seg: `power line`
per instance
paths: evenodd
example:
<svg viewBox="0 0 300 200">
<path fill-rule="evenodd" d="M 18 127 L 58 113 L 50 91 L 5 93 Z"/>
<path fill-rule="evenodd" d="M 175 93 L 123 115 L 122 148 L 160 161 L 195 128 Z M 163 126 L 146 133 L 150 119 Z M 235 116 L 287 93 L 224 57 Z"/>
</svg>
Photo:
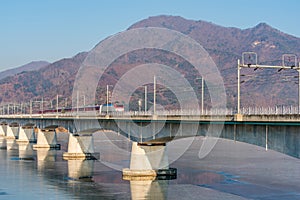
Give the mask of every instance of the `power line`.
<svg viewBox="0 0 300 200">
<path fill-rule="evenodd" d="M 296 70 L 298 73 L 298 109 L 300 113 L 300 64 L 297 63 L 297 56 L 293 54 L 283 54 L 282 57 L 282 65 L 259 65 L 258 62 L 258 58 L 256 53 L 254 52 L 243 52 L 242 55 L 242 61 L 238 60 L 238 101 L 237 110 L 239 115 L 240 113 L 240 93 L 241 77 L 240 70 L 243 69 L 247 68 L 256 70 L 259 69 L 277 69 L 277 72 L 281 72 L 283 70 L 291 70 L 289 69 Z"/>
</svg>

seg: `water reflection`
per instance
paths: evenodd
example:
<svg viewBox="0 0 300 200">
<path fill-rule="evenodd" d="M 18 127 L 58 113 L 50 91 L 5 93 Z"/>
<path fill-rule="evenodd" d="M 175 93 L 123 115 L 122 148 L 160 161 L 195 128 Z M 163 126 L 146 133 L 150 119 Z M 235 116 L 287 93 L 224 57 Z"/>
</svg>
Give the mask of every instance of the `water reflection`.
<svg viewBox="0 0 300 200">
<path fill-rule="evenodd" d="M 6 140 L 6 139 L 1 136 L 0 137 L 0 149 L 7 149 Z"/>
<path fill-rule="evenodd" d="M 299 197 L 299 160 L 254 146 L 236 142 L 220 139 L 214 150 L 204 159 L 199 160 L 197 156 L 203 140 L 201 138 L 193 140 L 195 142 L 183 156 L 175 162 L 171 164 L 178 169 L 177 179 L 169 180 L 122 180 L 122 172 L 110 168 L 101 161 L 87 160 L 63 160 L 62 155 L 67 149 L 67 135 L 59 135 L 64 149 L 59 151 L 43 149 L 32 150 L 30 144 L 19 144 L 15 146 L 12 140 L 8 140 L 11 149 L 19 149 L 6 152 L 6 139 L 0 137 L 0 147 L 5 149 L 0 151 L 0 174 L 6 185 L 0 188 L 0 197 L 17 197 L 15 199 L 42 199 L 48 197 L 55 199 L 168 199 L 212 199 L 212 195 L 219 199 L 241 199 L 240 197 L 257 198 L 254 193 L 263 199 L 278 194 L 277 200 L 282 197 L 281 193 L 293 192 L 287 199 L 295 199 Z M 122 141 L 115 137 L 114 144 L 96 137 L 95 147 L 102 150 L 101 159 L 128 166 L 130 157 L 125 155 L 124 157 L 114 153 L 118 150 L 115 144 L 131 147 L 127 141 Z M 185 140 L 172 141 L 169 147 L 170 156 L 179 149 Z M 275 188 L 270 189 L 274 182 L 282 183 L 280 190 Z M 35 158 L 36 162 L 26 162 L 22 160 Z M 2 191 L 8 196 L 1 196 Z"/>
<path fill-rule="evenodd" d="M 132 200 L 149 199 L 167 199 L 168 195 L 167 196 L 168 192 L 169 180 L 131 180 L 130 182 L 131 198 Z"/>
<path fill-rule="evenodd" d="M 55 166 L 56 157 L 57 155 L 57 151 L 55 150 L 51 150 L 41 148 L 36 150 L 37 154 L 37 167 L 39 172 L 43 171 L 45 167 L 49 168 L 50 166 L 51 168 Z"/>
<path fill-rule="evenodd" d="M 18 143 L 19 157 L 22 160 L 35 160 L 34 152 L 31 144 L 29 143 Z"/>
<path fill-rule="evenodd" d="M 92 181 L 93 172 L 94 166 L 94 160 L 68 160 L 68 178 L 71 180 L 77 180 Z"/>
<path fill-rule="evenodd" d="M 13 139 L 7 138 L 6 140 L 6 144 L 7 150 L 18 150 L 18 146 L 15 139 Z"/>
</svg>

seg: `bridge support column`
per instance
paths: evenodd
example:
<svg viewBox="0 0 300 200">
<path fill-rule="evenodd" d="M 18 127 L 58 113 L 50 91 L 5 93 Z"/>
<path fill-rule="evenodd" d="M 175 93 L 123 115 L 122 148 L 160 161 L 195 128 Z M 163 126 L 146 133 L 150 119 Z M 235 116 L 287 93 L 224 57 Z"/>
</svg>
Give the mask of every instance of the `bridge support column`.
<svg viewBox="0 0 300 200">
<path fill-rule="evenodd" d="M 0 125 L 0 137 L 4 137 L 5 136 L 5 132 L 3 127 L 4 126 Z"/>
<path fill-rule="evenodd" d="M 40 148 L 57 149 L 60 149 L 60 144 L 57 143 L 57 141 L 56 130 L 57 126 L 55 127 L 47 127 L 41 130 L 42 129 L 38 129 L 37 138 L 37 144 L 33 145 L 34 150 L 35 149 Z"/>
<path fill-rule="evenodd" d="M 19 133 L 19 124 L 17 123 L 13 123 L 7 126 L 6 139 L 18 139 Z"/>
<path fill-rule="evenodd" d="M 6 137 L 7 129 L 8 124 L 5 122 L 1 122 L 0 125 L 0 137 Z"/>
<path fill-rule="evenodd" d="M 167 155 L 166 150 L 166 143 L 158 144 L 148 144 L 133 142 L 132 147 L 131 160 L 130 165 L 130 169 L 123 169 L 123 179 L 128 180 L 137 179 L 135 178 L 140 177 L 141 179 L 153 177 L 164 177 L 176 176 L 177 170 L 173 168 L 169 168 L 169 164 Z"/>
<path fill-rule="evenodd" d="M 36 140 L 34 130 L 34 125 L 32 124 L 28 124 L 19 128 L 19 139 L 17 139 L 17 143 L 25 143 L 36 142 Z"/>
<path fill-rule="evenodd" d="M 5 138 L 10 139 L 15 139 L 15 136 L 10 126 L 7 126 L 7 130 Z"/>
<path fill-rule="evenodd" d="M 99 159 L 99 153 L 95 153 L 94 148 L 93 140 L 93 136 L 92 133 L 84 133 L 86 134 L 81 133 L 78 133 L 74 134 L 70 134 L 69 137 L 68 148 L 68 152 L 66 152 L 63 154 L 63 158 L 66 160 L 83 160 L 90 159 L 92 160 Z"/>
</svg>

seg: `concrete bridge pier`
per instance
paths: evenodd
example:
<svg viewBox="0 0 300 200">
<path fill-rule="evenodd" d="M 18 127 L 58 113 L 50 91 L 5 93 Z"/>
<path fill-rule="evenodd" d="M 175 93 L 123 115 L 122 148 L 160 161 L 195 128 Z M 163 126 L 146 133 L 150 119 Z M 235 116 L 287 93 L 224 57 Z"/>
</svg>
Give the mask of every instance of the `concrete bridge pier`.
<svg viewBox="0 0 300 200">
<path fill-rule="evenodd" d="M 132 147 L 130 166 L 130 168 L 123 169 L 123 180 L 131 180 L 140 177 L 141 179 L 155 177 L 160 177 L 160 178 L 164 177 L 168 180 L 168 177 L 176 177 L 177 171 L 175 168 L 169 168 L 169 164 L 166 149 L 166 143 L 141 143 L 133 142 Z"/>
<path fill-rule="evenodd" d="M 36 141 L 36 139 L 34 131 L 34 124 L 27 124 L 25 125 L 20 127 L 19 130 L 19 139 L 17 139 L 17 143 L 35 143 Z"/>
<path fill-rule="evenodd" d="M 12 123 L 7 126 L 6 137 L 6 139 L 18 139 L 19 133 L 19 124 L 15 122 Z"/>
<path fill-rule="evenodd" d="M 33 147 L 35 149 L 41 148 L 52 149 L 60 149 L 60 144 L 57 143 L 57 141 L 56 128 L 59 126 L 53 125 L 51 126 L 46 127 L 43 129 L 38 129 L 37 138 L 37 144 L 34 144 Z"/>
<path fill-rule="evenodd" d="M 63 158 L 66 160 L 87 160 L 85 159 L 91 160 L 95 160 L 100 158 L 100 154 L 99 153 L 95 153 L 94 149 L 93 134 L 95 132 L 99 130 L 90 129 L 90 130 L 81 131 L 73 134 L 69 134 L 68 151 L 63 154 Z"/>
<path fill-rule="evenodd" d="M 1 124 L 0 125 L 0 137 L 5 137 L 5 133 L 3 128 Z"/>
<path fill-rule="evenodd" d="M 5 137 L 6 133 L 6 132 L 7 126 L 6 128 L 7 124 L 0 123 L 0 137 Z"/>
</svg>

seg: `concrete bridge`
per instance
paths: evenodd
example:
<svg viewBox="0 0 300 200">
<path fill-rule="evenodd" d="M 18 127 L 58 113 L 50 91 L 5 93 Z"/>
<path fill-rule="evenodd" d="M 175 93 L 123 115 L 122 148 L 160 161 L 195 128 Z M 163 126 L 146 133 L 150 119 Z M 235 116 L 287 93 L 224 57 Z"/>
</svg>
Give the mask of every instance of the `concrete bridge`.
<svg viewBox="0 0 300 200">
<path fill-rule="evenodd" d="M 4 115 L 0 116 L 0 135 L 8 140 L 15 140 L 19 143 L 34 142 L 33 148 L 56 149 L 60 147 L 56 134 L 59 131 L 69 132 L 68 151 L 63 154 L 64 159 L 70 160 L 77 159 L 94 159 L 99 157 L 99 153 L 94 152 L 93 133 L 103 130 L 110 130 L 121 134 L 133 141 L 130 168 L 123 170 L 123 175 L 125 179 L 132 179 L 132 177 L 149 176 L 172 176 L 176 175 L 176 169 L 170 169 L 166 149 L 167 143 L 173 140 L 189 137 L 200 136 L 206 136 L 209 141 L 200 148 L 207 149 L 203 154 L 204 157 L 214 145 L 218 137 L 252 144 L 265 147 L 266 150 L 270 149 L 300 158 L 300 115 L 296 114 L 243 115 L 239 114 L 213 115 L 200 115 L 197 113 L 181 113 L 177 112 L 159 113 L 152 115 L 148 113 L 128 112 L 116 113 L 109 115 L 102 115 L 92 112 L 83 112 L 85 113 L 49 114 L 41 114 L 31 115 L 27 114 L 19 115 Z"/>
</svg>

